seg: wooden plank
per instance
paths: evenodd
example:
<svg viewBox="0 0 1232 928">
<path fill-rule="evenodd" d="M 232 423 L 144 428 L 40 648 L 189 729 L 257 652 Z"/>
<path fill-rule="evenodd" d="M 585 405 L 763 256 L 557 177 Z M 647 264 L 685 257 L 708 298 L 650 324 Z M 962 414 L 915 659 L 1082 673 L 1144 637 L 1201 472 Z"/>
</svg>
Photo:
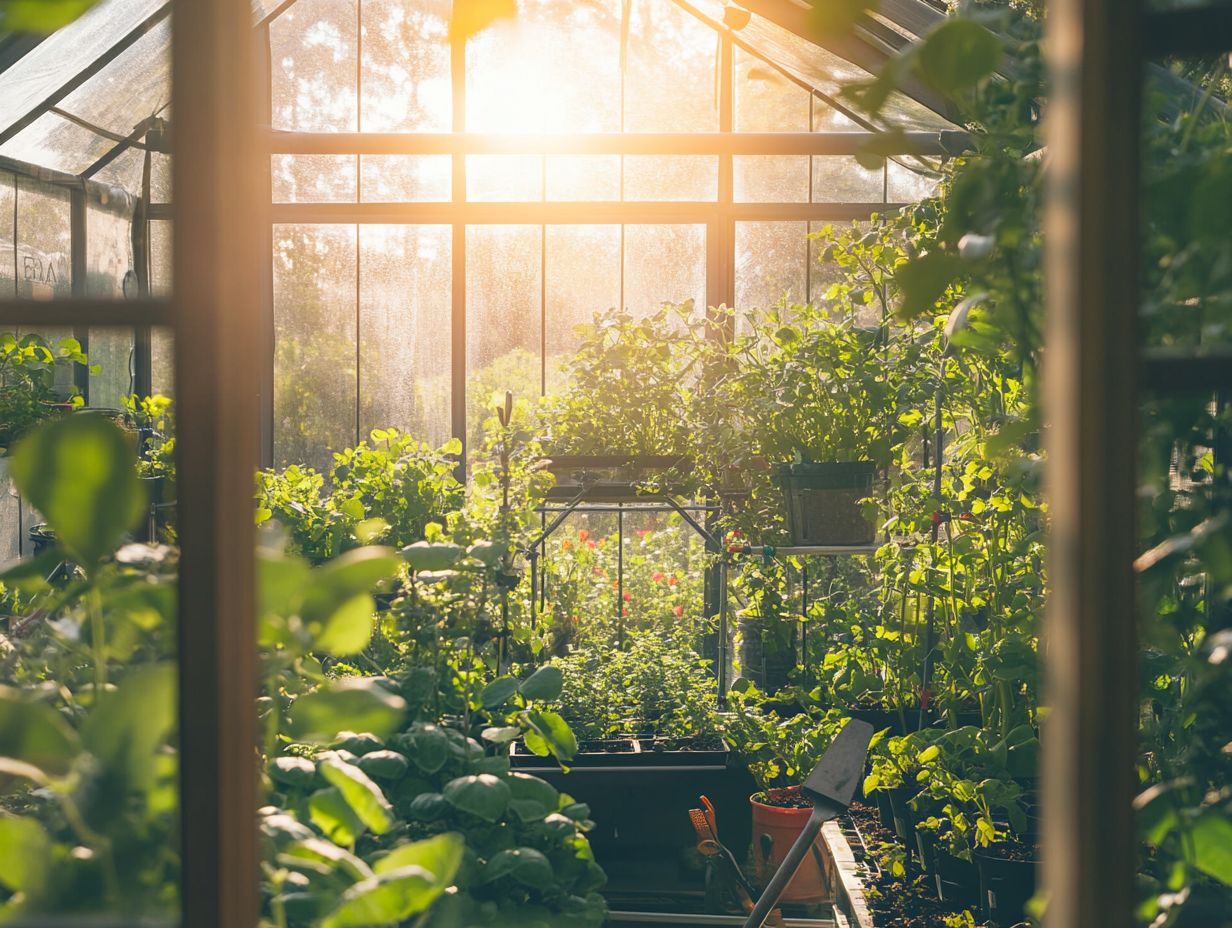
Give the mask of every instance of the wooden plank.
<svg viewBox="0 0 1232 928">
<path fill-rule="evenodd" d="M 1047 23 L 1052 93 L 1048 123 L 1050 161 L 1045 222 L 1047 320 L 1044 398 L 1047 439 L 1046 486 L 1052 525 L 1049 553 L 1050 594 L 1044 626 L 1045 685 L 1051 710 L 1043 729 L 1044 888 L 1048 895 L 1046 928 L 1132 925 L 1137 845 L 1131 806 L 1135 785 L 1137 675 L 1132 563 L 1134 556 L 1137 266 L 1141 245 L 1138 235 L 1141 63 L 1138 6 L 1118 0 L 1050 0 Z"/>
<path fill-rule="evenodd" d="M 181 549 L 179 628 L 181 780 L 183 867 L 181 903 L 183 928 L 252 928 L 258 917 L 257 786 L 253 727 L 257 672 L 255 633 L 253 475 L 257 463 L 258 411 L 260 248 L 256 232 L 264 226 L 256 142 L 256 63 L 249 0 L 176 0 L 173 31 L 174 187 L 174 291 L 178 433 L 178 484 Z"/>
</svg>

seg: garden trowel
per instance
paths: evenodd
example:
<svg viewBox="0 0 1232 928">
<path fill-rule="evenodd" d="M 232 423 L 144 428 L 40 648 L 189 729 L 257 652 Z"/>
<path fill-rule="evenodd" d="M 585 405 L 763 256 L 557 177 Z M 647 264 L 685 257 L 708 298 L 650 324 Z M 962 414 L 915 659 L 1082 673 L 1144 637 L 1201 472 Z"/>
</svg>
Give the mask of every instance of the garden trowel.
<svg viewBox="0 0 1232 928">
<path fill-rule="evenodd" d="M 744 928 L 761 928 L 769 913 L 777 904 L 784 890 L 817 838 L 823 824 L 846 810 L 863 775 L 873 726 L 860 720 L 850 720 L 836 737 L 802 786 L 802 794 L 811 801 L 813 808 L 809 819 L 769 882 L 744 924 Z"/>
</svg>

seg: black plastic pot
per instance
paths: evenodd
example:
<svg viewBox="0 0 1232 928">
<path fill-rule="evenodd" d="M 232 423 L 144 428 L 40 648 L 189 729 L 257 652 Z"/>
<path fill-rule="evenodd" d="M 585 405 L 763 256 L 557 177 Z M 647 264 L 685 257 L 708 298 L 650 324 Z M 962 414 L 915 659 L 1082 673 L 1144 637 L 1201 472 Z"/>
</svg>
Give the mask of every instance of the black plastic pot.
<svg viewBox="0 0 1232 928">
<path fill-rule="evenodd" d="M 687 810 L 700 807 L 699 796 L 706 795 L 715 807 L 719 837 L 741 863 L 746 859 L 752 834 L 748 797 L 758 788 L 744 764 L 729 750 L 669 750 L 643 740 L 631 751 L 627 741 L 619 752 L 582 751 L 570 763 L 570 772 L 564 773 L 554 761 L 528 754 L 519 747 L 511 756 L 513 768 L 542 778 L 590 807 L 595 828 L 587 834 L 597 859 L 603 861 L 611 891 L 695 895 L 704 891 L 705 868 L 696 851 L 697 838 Z"/>
<path fill-rule="evenodd" d="M 894 826 L 894 819 L 892 806 L 888 790 L 875 790 L 873 794 L 878 812 L 879 819 L 883 827 L 893 830 Z"/>
<path fill-rule="evenodd" d="M 794 544 L 800 546 L 831 545 L 868 545 L 875 540 L 875 524 L 865 513 L 859 502 L 872 494 L 876 468 L 872 461 L 818 463 L 798 462 L 777 465 L 774 469 L 774 478 L 784 495 L 787 525 Z"/>
<path fill-rule="evenodd" d="M 738 623 L 740 632 L 740 653 L 741 675 L 756 684 L 763 693 L 772 694 L 787 686 L 791 672 L 796 669 L 796 654 L 794 638 L 790 644 L 784 647 L 767 647 L 766 637 L 763 633 L 763 621 L 757 618 L 741 618 Z"/>
<path fill-rule="evenodd" d="M 979 877 L 981 911 L 984 917 L 1004 925 L 1013 925 L 1022 920 L 1025 907 L 1035 892 L 1038 860 L 1012 860 L 998 855 L 995 847 L 988 850 L 978 850 L 973 854 Z"/>
<path fill-rule="evenodd" d="M 893 829 L 900 840 L 909 851 L 915 844 L 915 828 L 913 811 L 907 803 L 916 795 L 916 791 L 904 786 L 900 786 L 887 791 L 892 811 Z"/>
<path fill-rule="evenodd" d="M 932 875 L 936 891 L 939 898 L 958 907 L 973 908 L 978 905 L 980 896 L 980 881 L 978 868 L 974 863 L 951 855 L 946 849 L 934 847 L 932 866 Z"/>
</svg>

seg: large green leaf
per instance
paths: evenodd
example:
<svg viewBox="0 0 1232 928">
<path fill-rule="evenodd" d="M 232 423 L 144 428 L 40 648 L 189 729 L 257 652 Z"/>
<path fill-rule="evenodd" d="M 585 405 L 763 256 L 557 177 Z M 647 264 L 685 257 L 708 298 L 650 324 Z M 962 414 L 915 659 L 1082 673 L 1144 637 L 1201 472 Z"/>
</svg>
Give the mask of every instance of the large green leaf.
<svg viewBox="0 0 1232 928">
<path fill-rule="evenodd" d="M 280 856 L 295 859 L 314 861 L 325 865 L 332 870 L 340 870 L 356 881 L 370 878 L 373 874 L 372 869 L 361 859 L 349 851 L 327 841 L 314 837 L 291 844 Z"/>
<path fill-rule="evenodd" d="M 309 818 L 331 842 L 350 848 L 364 831 L 364 825 L 338 787 L 329 787 L 313 794 L 309 801 Z"/>
<path fill-rule="evenodd" d="M 496 679 L 486 685 L 481 695 L 481 701 L 484 708 L 493 708 L 503 705 L 519 688 L 519 682 L 515 677 L 505 676 Z"/>
<path fill-rule="evenodd" d="M 432 873 L 418 866 L 409 866 L 404 868 L 383 873 L 356 884 L 345 892 L 337 908 L 322 920 L 320 928 L 371 928 L 378 925 L 395 925 L 428 908 L 450 884 L 439 884 Z"/>
<path fill-rule="evenodd" d="M 1232 822 L 1223 810 L 1217 808 L 1207 811 L 1195 824 L 1192 831 L 1194 862 L 1200 870 L 1228 885 L 1232 885 Z"/>
<path fill-rule="evenodd" d="M 929 252 L 909 261 L 898 269 L 896 280 L 903 292 L 903 301 L 900 311 L 903 316 L 910 318 L 933 311 L 937 302 L 961 270 L 961 262 L 957 257 L 939 252 Z"/>
<path fill-rule="evenodd" d="M 48 705 L 27 700 L 17 689 L 0 686 L 0 756 L 12 758 L 32 765 L 49 774 L 62 775 L 67 772 L 80 749 L 76 734 L 61 715 Z"/>
<path fill-rule="evenodd" d="M 399 562 L 392 550 L 384 547 L 371 546 L 352 550 L 326 563 L 312 572 L 310 585 L 305 593 L 302 614 L 306 621 L 324 622 L 336 611 L 359 594 L 369 594 L 379 583 L 397 574 Z"/>
<path fill-rule="evenodd" d="M 418 866 L 430 872 L 441 887 L 446 887 L 452 883 L 462 862 L 465 845 L 463 836 L 452 831 L 423 840 L 401 845 L 375 863 L 373 869 L 378 875 L 412 866 Z"/>
<path fill-rule="evenodd" d="M 94 6 L 97 0 L 5 0 L 0 5 L 0 32 L 9 33 L 26 32 L 43 35 L 47 35 L 72 22 Z"/>
<path fill-rule="evenodd" d="M 521 683 L 519 690 L 523 697 L 529 700 L 553 700 L 559 697 L 563 689 L 564 680 L 562 670 L 558 667 L 550 664 L 538 668 L 531 676 Z"/>
<path fill-rule="evenodd" d="M 512 797 L 509 803 L 509 808 L 524 821 L 540 820 L 559 808 L 559 793 L 552 785 L 537 777 L 520 773 L 514 773 L 509 775 L 506 781 L 510 788 Z"/>
<path fill-rule="evenodd" d="M 296 700 L 291 709 L 290 734 L 295 739 L 315 742 L 332 741 L 337 733 L 345 729 L 354 729 L 370 732 L 385 739 L 399 727 L 406 710 L 405 701 L 371 678 L 344 678 L 331 683 L 328 687 L 306 695 Z"/>
<path fill-rule="evenodd" d="M 44 886 L 51 863 L 51 842 L 41 824 L 32 817 L 0 817 L 0 885 L 14 892 L 23 892 L 28 896 L 38 892 Z"/>
<path fill-rule="evenodd" d="M 969 18 L 949 17 L 926 35 L 918 49 L 916 65 L 922 79 L 940 92 L 951 95 L 970 88 L 995 71 L 1000 61 L 1001 44 L 993 34 Z"/>
<path fill-rule="evenodd" d="M 360 768 L 330 757 L 318 765 L 318 770 L 325 779 L 339 790 L 356 815 L 368 829 L 377 834 L 382 834 L 388 830 L 392 822 L 392 807 L 380 789 Z"/>
<path fill-rule="evenodd" d="M 176 722 L 176 699 L 177 679 L 174 665 L 163 663 L 143 667 L 128 674 L 120 683 L 116 691 L 110 694 L 92 712 L 82 730 L 82 740 L 87 748 L 113 770 L 123 773 L 132 788 L 145 788 L 155 777 L 154 756 L 172 732 Z"/>
<path fill-rule="evenodd" d="M 339 656 L 347 656 L 360 653 L 369 643 L 375 622 L 374 601 L 368 593 L 360 593 L 345 601 L 334 610 L 324 622 L 316 635 L 314 649 Z"/>
<path fill-rule="evenodd" d="M 102 416 L 79 414 L 51 420 L 25 437 L 12 453 L 11 473 L 16 486 L 32 505 L 43 514 L 65 552 L 82 566 L 92 567 L 115 549 L 123 534 L 137 522 L 146 506 L 145 493 L 137 476 L 135 451 L 118 427 Z"/>
<path fill-rule="evenodd" d="M 507 807 L 511 797 L 510 787 L 502 779 L 490 774 L 481 774 L 456 778 L 444 786 L 443 795 L 453 807 L 490 822 L 495 822 L 501 817 Z"/>
<path fill-rule="evenodd" d="M 551 863 L 540 851 L 527 847 L 519 847 L 498 852 L 491 858 L 483 872 L 483 881 L 488 882 L 507 876 L 526 886 L 537 889 L 546 889 L 553 884 L 554 875 Z"/>
<path fill-rule="evenodd" d="M 524 715 L 531 728 L 524 737 L 525 744 L 532 752 L 542 756 L 550 754 L 562 760 L 570 760 L 577 752 L 576 737 L 565 720 L 556 712 L 530 710 Z"/>
</svg>

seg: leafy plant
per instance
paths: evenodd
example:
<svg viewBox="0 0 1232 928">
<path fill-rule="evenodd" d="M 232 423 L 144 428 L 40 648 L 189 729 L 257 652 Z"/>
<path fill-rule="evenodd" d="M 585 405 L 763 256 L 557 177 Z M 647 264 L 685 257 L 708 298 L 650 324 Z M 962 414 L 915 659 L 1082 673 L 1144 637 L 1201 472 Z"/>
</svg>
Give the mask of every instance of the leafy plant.
<svg viewBox="0 0 1232 928">
<path fill-rule="evenodd" d="M 57 372 L 68 372 L 76 365 L 88 366 L 88 360 L 76 339 L 49 340 L 35 333 L 21 334 L 0 332 L 0 454 L 4 454 L 24 435 L 41 422 L 56 415 L 58 411 L 80 407 L 84 402 L 71 377 L 58 377 Z"/>
</svg>

